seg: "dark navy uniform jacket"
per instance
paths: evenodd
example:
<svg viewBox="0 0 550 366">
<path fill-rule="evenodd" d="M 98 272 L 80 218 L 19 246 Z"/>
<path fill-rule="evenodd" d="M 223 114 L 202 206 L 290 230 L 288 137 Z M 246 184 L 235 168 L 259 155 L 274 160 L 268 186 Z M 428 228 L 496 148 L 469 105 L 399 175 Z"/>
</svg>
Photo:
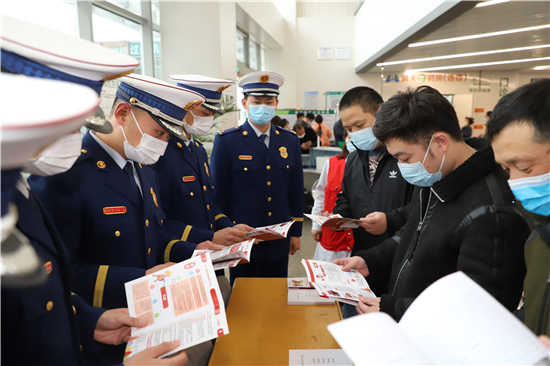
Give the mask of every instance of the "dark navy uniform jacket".
<svg viewBox="0 0 550 366">
<path fill-rule="evenodd" d="M 71 293 L 69 256 L 55 228 L 38 201 L 30 193 L 30 200 L 18 192 L 14 201 L 19 213 L 18 228 L 30 241 L 39 256 L 44 262 L 49 273 L 47 281 L 44 285 L 27 289 L 1 289 L 2 303 L 1 310 L 2 332 L 1 365 L 83 365 L 83 354 L 97 352 L 98 344 L 93 341 L 95 327 L 99 318 L 105 310 L 92 307 L 84 302 L 80 297 Z"/>
<path fill-rule="evenodd" d="M 166 231 L 186 241 L 198 244 L 207 240 L 212 240 L 215 231 L 234 225 L 223 213 L 213 200 L 214 182 L 210 170 L 206 151 L 200 142 L 192 140 L 188 148 L 183 141 L 171 136 L 165 153 L 153 167 L 157 172 L 160 184 L 162 207 L 166 215 L 164 227 Z"/>
<path fill-rule="evenodd" d="M 267 151 L 247 120 L 242 126 L 229 129 L 216 136 L 211 159 L 212 172 L 215 186 L 214 197 L 221 210 L 236 222 L 247 224 L 252 227 L 260 227 L 295 220 L 286 239 L 263 242 L 255 246 L 251 254 L 251 261 L 267 261 L 289 255 L 290 237 L 301 237 L 304 203 L 303 172 L 299 139 L 294 133 L 279 127 L 270 126 L 269 148 Z"/>
<path fill-rule="evenodd" d="M 170 261 L 178 262 L 190 257 L 196 245 L 180 241 L 165 231 L 163 225 L 165 217 L 160 204 L 157 174 L 150 167 L 134 164 L 139 177 L 143 195 L 143 199 L 138 193 L 132 194 L 128 177 L 105 150 L 90 136 L 88 131 L 83 140 L 81 155 L 73 166 L 68 172 L 48 177 L 30 176 L 29 181 L 32 189 L 42 202 L 57 228 L 71 257 L 72 280 L 73 290 L 90 303 L 97 307 L 114 308 L 127 307 L 124 283 L 145 275 L 146 270 L 156 265 Z"/>
</svg>

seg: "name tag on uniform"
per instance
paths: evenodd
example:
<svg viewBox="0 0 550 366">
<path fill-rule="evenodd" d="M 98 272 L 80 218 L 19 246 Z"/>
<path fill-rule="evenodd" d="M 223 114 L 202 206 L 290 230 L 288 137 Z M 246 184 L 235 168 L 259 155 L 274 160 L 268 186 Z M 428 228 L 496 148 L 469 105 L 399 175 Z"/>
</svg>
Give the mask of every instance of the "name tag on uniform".
<svg viewBox="0 0 550 366">
<path fill-rule="evenodd" d="M 105 207 L 103 208 L 103 212 L 105 215 L 122 214 L 123 214 L 127 212 L 127 210 L 125 206 L 117 206 L 113 207 Z"/>
<path fill-rule="evenodd" d="M 239 160 L 252 160 L 252 156 L 250 155 L 239 155 Z"/>
<path fill-rule="evenodd" d="M 195 181 L 195 176 L 184 176 L 183 178 L 183 182 L 191 182 Z"/>
</svg>

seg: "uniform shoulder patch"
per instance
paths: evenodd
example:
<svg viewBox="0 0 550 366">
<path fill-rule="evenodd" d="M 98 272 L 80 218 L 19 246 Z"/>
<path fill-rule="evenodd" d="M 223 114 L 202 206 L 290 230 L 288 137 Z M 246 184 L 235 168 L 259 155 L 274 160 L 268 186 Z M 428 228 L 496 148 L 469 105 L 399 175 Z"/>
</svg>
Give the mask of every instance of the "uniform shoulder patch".
<svg viewBox="0 0 550 366">
<path fill-rule="evenodd" d="M 195 140 L 196 144 L 200 145 L 201 147 L 203 144 L 201 141 L 197 140 Z"/>
<path fill-rule="evenodd" d="M 277 127 L 277 129 L 278 131 L 286 133 L 291 135 L 295 135 L 294 131 L 289 130 L 279 127 Z"/>
<path fill-rule="evenodd" d="M 82 150 L 86 150 L 86 153 L 81 152 L 80 156 L 77 159 L 74 164 L 75 165 L 87 159 L 88 159 L 92 158 L 92 154 L 91 154 L 89 149 L 82 148 L 84 149 Z"/>
<path fill-rule="evenodd" d="M 223 135 L 226 135 L 233 132 L 239 131 L 240 127 L 241 126 L 236 126 L 238 127 L 234 127 L 227 129 L 226 129 L 219 134 Z"/>
</svg>

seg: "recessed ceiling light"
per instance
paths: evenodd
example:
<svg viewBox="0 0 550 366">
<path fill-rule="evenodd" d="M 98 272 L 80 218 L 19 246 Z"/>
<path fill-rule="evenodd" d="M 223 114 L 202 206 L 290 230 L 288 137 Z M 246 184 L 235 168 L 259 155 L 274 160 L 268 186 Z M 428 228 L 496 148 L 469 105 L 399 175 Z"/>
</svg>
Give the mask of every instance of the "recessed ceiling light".
<svg viewBox="0 0 550 366">
<path fill-rule="evenodd" d="M 483 7 L 493 5 L 510 1 L 511 0 L 491 0 L 493 1 L 488 1 L 482 2 L 476 5 L 476 7 Z"/>
<path fill-rule="evenodd" d="M 530 31 L 543 29 L 550 28 L 550 24 L 545 25 L 524 28 L 514 29 L 496 32 L 485 33 L 466 36 L 450 38 L 430 41 L 409 44 L 409 47 L 417 47 L 445 43 L 454 42 L 473 39 L 489 37 L 502 35 Z"/>
<path fill-rule="evenodd" d="M 430 57 L 396 61 L 385 62 L 381 63 L 377 63 L 376 66 L 388 66 L 409 63 L 417 62 L 434 61 L 444 59 L 448 59 L 466 57 L 477 56 L 489 54 L 505 53 L 510 52 L 521 51 L 542 48 L 549 48 L 550 44 L 545 45 L 533 46 L 515 48 L 485 51 L 468 53 L 460 54 L 449 55 Z"/>
<path fill-rule="evenodd" d="M 550 68 L 550 65 L 546 66 L 538 66 L 533 69 L 535 70 L 542 70 Z"/>
<path fill-rule="evenodd" d="M 458 65 L 453 65 L 437 67 L 422 68 L 418 69 L 407 70 L 407 72 L 413 73 L 415 72 L 436 71 L 443 70 L 458 69 L 478 67 L 497 65 L 504 64 L 509 64 L 527 62 L 533 62 L 537 61 L 550 60 L 550 57 L 544 57 L 542 58 L 533 58 L 514 60 L 500 61 L 494 62 L 478 63 Z"/>
</svg>

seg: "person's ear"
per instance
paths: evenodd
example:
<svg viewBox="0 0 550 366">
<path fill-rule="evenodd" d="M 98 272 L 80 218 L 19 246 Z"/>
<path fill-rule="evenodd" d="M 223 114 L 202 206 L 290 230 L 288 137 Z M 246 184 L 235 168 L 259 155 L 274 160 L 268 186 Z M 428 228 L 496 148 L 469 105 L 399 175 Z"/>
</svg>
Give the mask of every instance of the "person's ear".
<svg viewBox="0 0 550 366">
<path fill-rule="evenodd" d="M 118 124 L 124 127 L 125 127 L 128 122 L 128 119 L 131 118 L 130 113 L 130 108 L 131 108 L 129 104 L 124 102 L 120 102 L 116 107 L 114 114 L 114 116 Z"/>
<path fill-rule="evenodd" d="M 247 109 L 248 105 L 247 107 L 247 99 L 246 97 L 242 99 L 242 102 L 243 108 Z"/>
<path fill-rule="evenodd" d="M 280 100 L 276 99 L 276 109 L 278 107 L 279 101 Z"/>
<path fill-rule="evenodd" d="M 433 141 L 432 146 L 435 145 L 435 147 L 439 150 L 444 154 L 446 153 L 449 147 L 449 141 L 450 143 L 449 137 L 447 134 L 443 133 L 436 133 Z"/>
</svg>

